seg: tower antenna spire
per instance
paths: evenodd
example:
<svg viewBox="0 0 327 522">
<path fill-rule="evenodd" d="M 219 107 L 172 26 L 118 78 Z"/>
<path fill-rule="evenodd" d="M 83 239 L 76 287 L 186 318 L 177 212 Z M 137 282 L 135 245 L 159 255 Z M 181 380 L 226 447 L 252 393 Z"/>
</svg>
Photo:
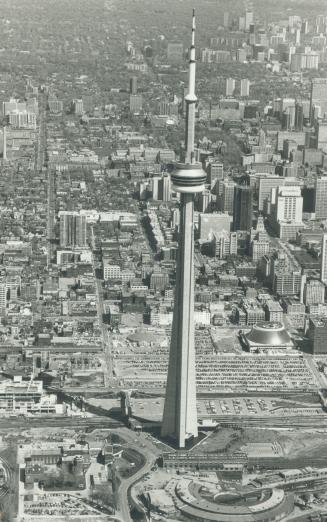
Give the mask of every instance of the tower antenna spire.
<svg viewBox="0 0 327 522">
<path fill-rule="evenodd" d="M 194 147 L 195 125 L 195 110 L 197 99 L 195 92 L 196 66 L 195 43 L 195 32 L 196 28 L 195 13 L 195 9 L 193 9 L 192 20 L 192 28 L 191 45 L 189 53 L 190 57 L 189 64 L 189 77 L 188 92 L 185 97 L 186 107 L 186 120 L 185 143 L 185 162 L 190 164 L 194 162 Z"/>
</svg>

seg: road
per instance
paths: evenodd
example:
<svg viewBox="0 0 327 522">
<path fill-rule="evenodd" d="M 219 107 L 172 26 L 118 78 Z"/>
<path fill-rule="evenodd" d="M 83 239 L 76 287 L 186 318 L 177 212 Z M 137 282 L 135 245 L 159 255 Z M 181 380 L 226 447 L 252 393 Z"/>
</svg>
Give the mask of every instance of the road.
<svg viewBox="0 0 327 522">
<path fill-rule="evenodd" d="M 39 100 L 39 121 L 38 138 L 36 143 L 35 154 L 35 161 L 34 168 L 36 175 L 40 171 L 45 164 L 46 160 L 46 142 L 47 138 L 46 119 L 46 96 L 42 95 Z"/>
<path fill-rule="evenodd" d="M 47 143 L 47 122 L 46 118 L 47 98 L 45 95 L 41 95 L 39 102 L 39 126 L 38 137 L 35 149 L 35 164 L 34 168 L 36 177 L 41 170 L 47 168 L 47 159 L 46 155 Z M 49 169 L 48 172 L 47 211 L 47 241 L 48 261 L 48 265 L 50 264 L 54 254 L 55 226 L 55 199 L 56 195 L 55 188 L 55 173 Z"/>
<path fill-rule="evenodd" d="M 105 359 L 106 370 L 104 373 L 104 377 L 105 387 L 108 388 L 112 382 L 114 377 L 113 367 L 112 344 L 108 330 L 106 325 L 103 320 L 104 314 L 105 313 L 103 295 L 102 281 L 99 279 L 97 277 L 95 265 L 95 257 L 94 253 L 96 249 L 95 238 L 93 226 L 91 226 L 91 236 L 92 258 L 93 273 L 95 280 L 96 285 L 97 305 L 97 313 L 99 326 L 101 330 L 102 336 L 104 357 Z"/>
<path fill-rule="evenodd" d="M 118 505 L 118 512 L 124 522 L 133 522 L 130 513 L 130 507 L 128 500 L 128 494 L 129 488 L 143 477 L 146 473 L 150 472 L 151 469 L 154 463 L 154 459 L 150 461 L 147 461 L 145 465 L 137 472 L 131 477 L 123 481 L 118 491 L 118 497 L 117 501 Z M 128 446 L 132 449 L 135 449 L 140 452 L 138 447 Z"/>
<path fill-rule="evenodd" d="M 118 490 L 117 507 L 118 505 L 118 514 L 124 522 L 133 522 L 130 513 L 130 507 L 128 500 L 128 494 L 130 487 L 141 479 L 146 474 L 150 472 L 160 452 L 144 434 L 137 435 L 133 432 L 130 431 L 125 428 L 118 433 L 124 438 L 126 443 L 128 443 L 128 448 L 134 450 L 143 456 L 145 460 L 145 465 L 133 475 L 126 479 L 121 479 L 121 484 Z"/>
</svg>

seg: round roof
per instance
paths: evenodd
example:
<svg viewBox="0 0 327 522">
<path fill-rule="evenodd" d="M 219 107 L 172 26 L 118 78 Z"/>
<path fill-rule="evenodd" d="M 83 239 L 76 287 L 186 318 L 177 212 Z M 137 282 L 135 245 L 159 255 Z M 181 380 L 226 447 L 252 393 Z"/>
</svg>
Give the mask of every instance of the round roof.
<svg viewBox="0 0 327 522">
<path fill-rule="evenodd" d="M 279 322 L 261 322 L 254 325 L 251 331 L 246 335 L 246 339 L 251 343 L 259 344 L 260 345 L 279 346 L 291 343 L 291 339 L 288 333 L 283 325 Z"/>
</svg>

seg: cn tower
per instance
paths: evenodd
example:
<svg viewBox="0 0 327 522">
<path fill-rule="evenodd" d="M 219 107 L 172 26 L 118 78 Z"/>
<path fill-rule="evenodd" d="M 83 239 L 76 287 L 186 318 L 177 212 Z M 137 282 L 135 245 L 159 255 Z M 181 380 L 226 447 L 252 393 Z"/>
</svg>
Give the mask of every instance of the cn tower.
<svg viewBox="0 0 327 522">
<path fill-rule="evenodd" d="M 195 92 L 195 75 L 196 71 L 195 56 L 195 13 L 193 9 L 192 28 L 192 39 L 190 53 L 188 93 L 185 98 L 186 108 L 185 158 L 183 163 L 178 163 L 171 177 L 174 190 L 180 193 L 180 226 L 178 252 L 176 268 L 176 282 L 172 332 L 169 360 L 165 402 L 161 432 L 162 437 L 169 438 L 173 440 L 177 447 L 183 448 L 192 440 L 198 436 L 197 412 L 196 403 L 196 381 L 194 335 L 194 198 L 195 194 L 203 191 L 206 180 L 206 174 L 202 169 L 201 164 L 195 161 L 194 154 L 195 113 L 197 99 Z"/>
</svg>

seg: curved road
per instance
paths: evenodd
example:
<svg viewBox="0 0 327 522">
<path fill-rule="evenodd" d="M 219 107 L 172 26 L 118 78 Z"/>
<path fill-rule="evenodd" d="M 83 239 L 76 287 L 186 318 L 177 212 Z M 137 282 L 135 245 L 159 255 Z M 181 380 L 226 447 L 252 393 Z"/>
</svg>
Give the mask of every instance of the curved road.
<svg viewBox="0 0 327 522">
<path fill-rule="evenodd" d="M 129 488 L 141 479 L 145 475 L 150 472 L 159 454 L 161 453 L 144 434 L 140 434 L 139 436 L 125 428 L 120 433 L 121 437 L 128 444 L 128 448 L 132 449 L 143 456 L 145 460 L 145 464 L 143 467 L 130 477 L 126 479 L 121 479 L 121 484 L 118 490 L 118 498 L 117 500 L 118 512 L 123 522 L 133 522 L 130 513 L 130 507 L 128 501 L 128 494 Z"/>
<path fill-rule="evenodd" d="M 131 486 L 135 483 L 139 481 L 142 477 L 150 471 L 155 461 L 154 457 L 152 460 L 148 460 L 144 466 L 137 472 L 129 478 L 123 480 L 118 490 L 118 496 L 117 503 L 119 507 L 119 513 L 121 517 L 124 522 L 133 522 L 130 513 L 130 506 L 128 502 L 128 491 Z M 133 449 L 139 453 L 141 453 L 139 447 L 129 445 L 129 448 Z M 143 456 L 147 459 L 146 455 L 142 453 Z"/>
</svg>

